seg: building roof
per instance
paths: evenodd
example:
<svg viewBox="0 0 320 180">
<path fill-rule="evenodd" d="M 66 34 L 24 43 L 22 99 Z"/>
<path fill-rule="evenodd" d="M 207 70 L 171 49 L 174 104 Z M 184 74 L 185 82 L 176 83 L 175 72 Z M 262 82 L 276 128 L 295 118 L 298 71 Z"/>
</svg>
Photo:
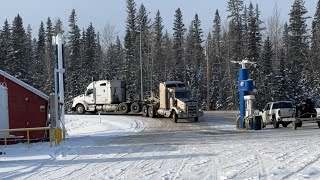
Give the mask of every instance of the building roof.
<svg viewBox="0 0 320 180">
<path fill-rule="evenodd" d="M 42 92 L 35 88 L 22 81 L 11 75 L 1 70 L 0 71 L 0 75 L 4 76 L 7 80 L 8 79 L 21 86 L 33 93 L 46 100 L 49 100 L 49 96 L 48 96 Z"/>
</svg>

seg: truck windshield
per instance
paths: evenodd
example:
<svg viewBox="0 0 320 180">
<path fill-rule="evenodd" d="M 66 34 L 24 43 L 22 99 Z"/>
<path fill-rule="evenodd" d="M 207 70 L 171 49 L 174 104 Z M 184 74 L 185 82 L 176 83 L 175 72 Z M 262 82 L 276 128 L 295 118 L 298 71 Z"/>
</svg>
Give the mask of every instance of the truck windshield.
<svg viewBox="0 0 320 180">
<path fill-rule="evenodd" d="M 290 108 L 294 108 L 293 107 L 292 103 L 286 102 L 280 102 L 278 103 L 274 103 L 273 105 L 273 109 Z"/>
<path fill-rule="evenodd" d="M 191 97 L 191 92 L 187 91 L 183 91 L 185 92 L 175 92 L 175 98 L 179 98 L 177 99 L 182 98 L 190 99 Z"/>
</svg>

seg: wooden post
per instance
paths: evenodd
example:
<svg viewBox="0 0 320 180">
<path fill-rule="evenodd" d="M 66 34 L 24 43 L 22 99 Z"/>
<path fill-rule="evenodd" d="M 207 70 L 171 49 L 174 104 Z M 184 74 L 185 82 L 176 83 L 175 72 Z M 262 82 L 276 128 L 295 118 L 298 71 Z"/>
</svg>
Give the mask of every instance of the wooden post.
<svg viewBox="0 0 320 180">
<path fill-rule="evenodd" d="M 29 128 L 28 130 L 27 128 L 27 143 L 29 149 L 30 139 Z"/>
</svg>

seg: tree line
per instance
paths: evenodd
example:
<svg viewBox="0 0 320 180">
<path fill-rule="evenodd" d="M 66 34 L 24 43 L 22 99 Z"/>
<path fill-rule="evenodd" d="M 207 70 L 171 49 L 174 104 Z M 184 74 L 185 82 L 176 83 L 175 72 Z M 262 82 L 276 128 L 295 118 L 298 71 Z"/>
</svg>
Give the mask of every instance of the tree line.
<svg viewBox="0 0 320 180">
<path fill-rule="evenodd" d="M 212 31 L 206 34 L 202 31 L 200 17 L 196 13 L 188 25 L 184 24 L 183 13 L 179 7 L 175 12 L 172 34 L 168 33 L 163 24 L 161 14 L 158 9 L 155 17 L 150 17 L 146 7 L 142 4 L 138 7 L 134 0 L 126 0 L 127 17 L 124 39 L 119 38 L 112 25 L 106 26 L 102 32 L 98 32 L 91 23 L 85 28 L 80 28 L 77 23 L 76 10 L 72 11 L 69 17 L 68 28 L 64 28 L 62 21 L 59 19 L 53 23 L 49 16 L 45 22 L 40 22 L 37 37 L 33 39 L 31 25 L 24 29 L 22 17 L 18 14 L 10 25 L 6 19 L 0 34 L 0 68 L 48 94 L 54 92 L 53 69 L 55 62 L 52 36 L 61 33 L 65 37 L 66 99 L 67 107 L 70 107 L 71 99 L 83 92 L 85 87 L 91 82 L 93 77 L 97 79 L 120 79 L 125 81 L 127 85 L 127 99 L 140 99 L 141 67 L 142 71 L 143 90 L 146 96 L 158 91 L 158 84 L 163 81 L 174 80 L 183 81 L 191 88 L 193 98 L 198 100 L 205 109 L 222 110 L 238 109 L 239 99 L 237 89 L 237 74 L 239 66 L 230 62 L 246 59 L 257 63 L 257 67 L 250 67 L 250 76 L 255 82 L 256 108 L 262 108 L 268 101 L 289 100 L 298 103 L 308 97 L 314 98 L 316 104 L 320 105 L 319 90 L 320 54 L 320 1 L 318 1 L 315 16 L 314 14 L 310 30 L 306 21 L 308 18 L 304 0 L 294 0 L 289 13 L 289 22 L 281 22 L 279 9 L 275 6 L 273 14 L 264 22 L 261 18 L 258 4 L 244 4 L 243 0 L 228 0 L 227 5 L 228 16 L 227 23 L 223 24 L 218 9 L 212 15 Z"/>
</svg>

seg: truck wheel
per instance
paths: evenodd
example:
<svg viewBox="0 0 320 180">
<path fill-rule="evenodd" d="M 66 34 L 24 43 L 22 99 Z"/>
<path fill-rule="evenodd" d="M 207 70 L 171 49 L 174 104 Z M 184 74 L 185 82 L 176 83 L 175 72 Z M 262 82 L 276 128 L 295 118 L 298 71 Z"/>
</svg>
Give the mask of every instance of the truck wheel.
<svg viewBox="0 0 320 180">
<path fill-rule="evenodd" d="M 148 108 L 145 104 L 142 108 L 142 112 L 144 117 L 149 117 L 148 110 Z"/>
<path fill-rule="evenodd" d="M 131 112 L 136 113 L 142 112 L 141 111 L 141 107 L 139 103 L 137 102 L 135 102 L 131 104 L 131 109 L 130 107 L 131 111 Z"/>
<path fill-rule="evenodd" d="M 148 113 L 151 118 L 155 118 L 156 117 L 155 112 L 153 106 L 150 106 L 148 109 Z"/>
<path fill-rule="evenodd" d="M 78 104 L 76 107 L 76 110 L 77 114 L 84 114 L 85 113 L 85 109 L 83 105 L 82 104 Z"/>
<path fill-rule="evenodd" d="M 279 128 L 279 121 L 278 123 L 274 117 L 273 120 L 272 118 L 274 128 Z"/>
<path fill-rule="evenodd" d="M 298 122 L 300 123 L 297 123 L 297 127 L 302 127 L 302 122 Z"/>
<path fill-rule="evenodd" d="M 129 110 L 128 104 L 124 103 L 121 103 L 119 106 L 119 110 L 122 114 L 126 114 L 130 111 Z"/>
<path fill-rule="evenodd" d="M 282 126 L 285 128 L 286 128 L 288 124 L 286 122 L 282 122 Z"/>
<path fill-rule="evenodd" d="M 318 127 L 320 128 L 320 122 L 316 122 L 318 123 Z"/>
<path fill-rule="evenodd" d="M 175 123 L 179 122 L 178 121 L 178 116 L 175 110 L 174 112 L 173 110 L 172 117 Z"/>
</svg>

